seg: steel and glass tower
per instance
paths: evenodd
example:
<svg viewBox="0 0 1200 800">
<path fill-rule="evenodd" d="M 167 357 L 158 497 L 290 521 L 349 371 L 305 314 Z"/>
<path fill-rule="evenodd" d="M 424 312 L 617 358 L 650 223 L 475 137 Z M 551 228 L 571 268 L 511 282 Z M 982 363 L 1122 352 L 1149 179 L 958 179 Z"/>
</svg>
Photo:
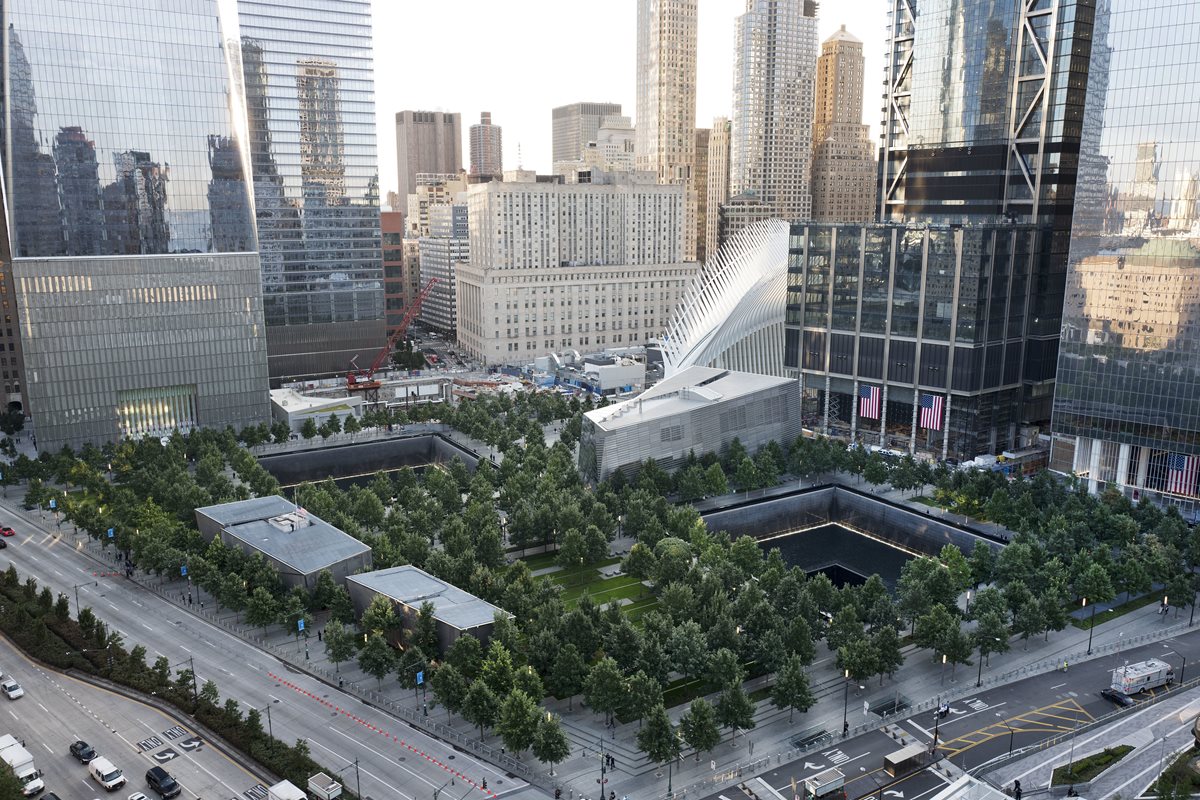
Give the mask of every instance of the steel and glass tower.
<svg viewBox="0 0 1200 800">
<path fill-rule="evenodd" d="M 1146 498 L 1177 507 L 1191 520 L 1200 513 L 1200 223 L 1200 84 L 1196 77 L 1200 59 L 1195 42 L 1200 26 L 1200 5 L 1182 0 L 1097 0 L 1080 144 L 1078 176 L 1053 421 L 1052 468 L 1084 477 L 1093 491 L 1113 486 L 1135 501 Z"/>
<path fill-rule="evenodd" d="M 39 446 L 49 450 L 128 437 L 161 436 L 195 427 L 256 424 L 269 418 L 260 268 L 254 231 L 246 152 L 235 126 L 236 86 L 231 84 L 226 39 L 216 1 L 123 3 L 106 0 L 5 0 L 0 6 L 3 85 L 0 159 L 6 204 L 0 244 L 1 370 L 8 406 L 32 412 Z"/>
<path fill-rule="evenodd" d="M 384 301 L 374 103 L 371 10 L 367 0 L 238 0 L 242 67 L 246 98 L 255 203 L 263 260 L 263 293 L 271 382 L 343 373 L 354 356 L 373 356 L 384 343 Z"/>
</svg>

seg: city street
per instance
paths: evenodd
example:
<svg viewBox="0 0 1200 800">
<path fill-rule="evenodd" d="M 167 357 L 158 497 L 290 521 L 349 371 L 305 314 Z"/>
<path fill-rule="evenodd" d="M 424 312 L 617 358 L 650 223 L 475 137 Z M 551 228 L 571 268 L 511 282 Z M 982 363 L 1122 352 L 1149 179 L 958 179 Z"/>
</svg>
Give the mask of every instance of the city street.
<svg viewBox="0 0 1200 800">
<path fill-rule="evenodd" d="M 219 750 L 209 746 L 185 725 L 155 708 L 56 672 L 50 672 L 26 660 L 6 639 L 0 638 L 0 668 L 19 681 L 27 694 L 15 701 L 1 700 L 5 714 L 0 714 L 0 732 L 11 734 L 25 743 L 42 775 L 47 789 L 65 800 L 103 793 L 82 764 L 68 752 L 71 743 L 82 739 L 124 772 L 128 784 L 119 792 L 123 798 L 134 791 L 147 791 L 144 776 L 149 766 L 162 765 L 183 787 L 182 798 L 221 797 L 261 800 L 265 793 L 265 779 L 244 769 Z"/>
<path fill-rule="evenodd" d="M 1099 691 L 1108 686 L 1113 668 L 1154 657 L 1174 664 L 1177 678 L 1186 678 L 1194 660 L 1200 657 L 1200 630 L 1068 667 L 1068 672 L 1055 671 L 994 688 L 952 702 L 949 715 L 935 724 L 932 713 L 909 717 L 893 727 L 898 739 L 877 730 L 842 741 L 835 737 L 801 757 L 762 775 L 774 790 L 790 797 L 793 785 L 835 766 L 846 775 L 846 793 L 851 800 L 884 791 L 882 795 L 900 800 L 919 800 L 949 783 L 930 769 L 897 781 L 883 770 L 883 757 L 914 743 L 931 745 L 936 731 L 939 744 L 938 754 L 962 769 L 971 769 L 1004 754 L 1070 731 L 1116 710 L 1117 706 L 1099 695 Z M 742 792 L 736 788 L 710 794 L 705 800 L 741 800 Z M 959 670 L 958 681 L 973 679 L 975 674 Z"/>
<path fill-rule="evenodd" d="M 32 524 L 28 516 L 0 502 L 0 523 L 17 529 L 2 557 L 12 561 L 23 577 L 32 576 L 55 592 L 67 594 L 74 610 L 76 597 L 121 635 L 127 648 L 139 643 L 147 648 L 149 662 L 162 655 L 169 659 L 173 671 L 193 665 L 200 685 L 211 678 L 219 688 L 222 700 L 233 698 L 244 708 L 259 708 L 275 737 L 285 742 L 307 739 L 313 758 L 353 790 L 361 782 L 362 796 L 375 800 L 428 798 L 438 789 L 446 800 L 506 796 L 528 789 L 528 785 L 452 746 L 431 737 L 291 667 L 226 630 L 178 609 L 153 593 L 102 566 L 83 552 L 82 536 L 54 535 L 54 523 Z M 52 728 L 53 723 L 34 720 L 26 736 L 35 737 Z M 262 800 L 245 786 L 237 792 L 249 800 Z"/>
</svg>

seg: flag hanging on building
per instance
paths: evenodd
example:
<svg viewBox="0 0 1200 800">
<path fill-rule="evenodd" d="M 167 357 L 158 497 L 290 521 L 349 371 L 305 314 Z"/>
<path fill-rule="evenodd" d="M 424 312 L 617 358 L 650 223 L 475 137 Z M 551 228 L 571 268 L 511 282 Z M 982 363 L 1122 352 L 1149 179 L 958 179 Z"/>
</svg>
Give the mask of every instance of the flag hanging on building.
<svg viewBox="0 0 1200 800">
<path fill-rule="evenodd" d="M 922 394 L 920 401 L 919 426 L 924 429 L 941 430 L 943 426 L 944 398 L 939 395 Z"/>
<path fill-rule="evenodd" d="M 1188 496 L 1194 496 L 1197 482 L 1198 473 L 1200 473 L 1200 457 L 1171 453 L 1167 458 L 1168 474 L 1167 491 Z"/>
<path fill-rule="evenodd" d="M 879 419 L 881 415 L 881 387 L 864 385 L 859 389 L 859 415 L 864 418 Z"/>
</svg>

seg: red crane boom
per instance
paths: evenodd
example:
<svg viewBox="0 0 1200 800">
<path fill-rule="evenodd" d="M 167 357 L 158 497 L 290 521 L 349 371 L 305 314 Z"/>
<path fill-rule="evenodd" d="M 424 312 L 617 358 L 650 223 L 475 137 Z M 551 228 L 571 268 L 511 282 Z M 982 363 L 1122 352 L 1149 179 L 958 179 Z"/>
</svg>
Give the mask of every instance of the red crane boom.
<svg viewBox="0 0 1200 800">
<path fill-rule="evenodd" d="M 375 374 L 392 353 L 398 340 L 405 335 L 421 306 L 439 280 L 435 277 L 429 280 L 410 304 L 399 324 L 372 363 L 366 370 L 360 370 L 352 363 L 346 377 L 348 391 L 360 391 L 377 390 L 381 384 L 374 379 Z"/>
</svg>

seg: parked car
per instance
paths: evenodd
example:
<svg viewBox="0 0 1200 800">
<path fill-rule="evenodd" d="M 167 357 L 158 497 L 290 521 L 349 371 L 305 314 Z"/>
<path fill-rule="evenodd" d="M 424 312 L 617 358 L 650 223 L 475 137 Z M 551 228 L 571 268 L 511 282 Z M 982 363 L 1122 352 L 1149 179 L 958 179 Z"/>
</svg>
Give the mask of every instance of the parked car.
<svg viewBox="0 0 1200 800">
<path fill-rule="evenodd" d="M 154 766 L 148 770 L 145 777 L 149 787 L 165 800 L 178 796 L 181 792 L 181 787 L 169 773 L 162 766 Z"/>
<path fill-rule="evenodd" d="M 10 700 L 14 700 L 22 697 L 25 693 L 23 688 L 11 677 L 0 682 L 0 691 Z"/>
<path fill-rule="evenodd" d="M 84 741 L 79 740 L 70 745 L 70 754 L 82 763 L 86 764 L 95 759 L 97 754 L 93 747 Z"/>
<path fill-rule="evenodd" d="M 15 531 L 13 528 L 6 526 L 2 526 L 0 529 L 0 536 L 6 537 L 10 537 L 15 535 Z"/>
<path fill-rule="evenodd" d="M 7 547 L 8 545 L 6 541 L 2 539 L 0 539 L 0 549 L 8 548 Z"/>
<path fill-rule="evenodd" d="M 1104 698 L 1109 700 L 1123 707 L 1128 707 L 1135 704 L 1135 700 L 1124 694 L 1111 688 L 1107 688 L 1100 691 L 1100 695 Z"/>
<path fill-rule="evenodd" d="M 140 792 L 134 792 L 128 796 L 127 800 L 150 800 L 144 793 Z"/>
</svg>

